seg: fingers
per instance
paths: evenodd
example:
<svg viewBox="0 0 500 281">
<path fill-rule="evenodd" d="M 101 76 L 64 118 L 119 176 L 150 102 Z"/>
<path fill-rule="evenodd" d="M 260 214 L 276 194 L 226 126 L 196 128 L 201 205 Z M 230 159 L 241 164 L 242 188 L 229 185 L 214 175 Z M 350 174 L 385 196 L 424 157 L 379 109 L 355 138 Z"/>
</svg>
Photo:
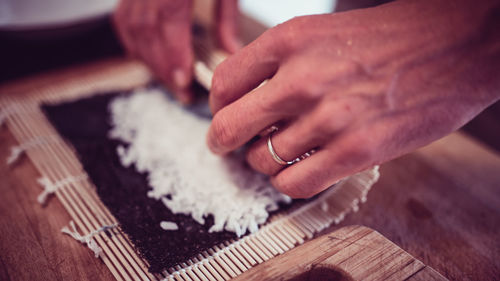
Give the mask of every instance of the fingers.
<svg viewBox="0 0 500 281">
<path fill-rule="evenodd" d="M 273 76 L 278 69 L 279 64 L 277 56 L 274 49 L 277 48 L 272 43 L 272 37 L 264 34 L 262 36 L 227 59 L 216 68 L 212 81 L 212 87 L 209 98 L 209 103 L 213 114 L 217 113 L 221 108 L 231 103 L 258 86 L 265 80 Z"/>
<path fill-rule="evenodd" d="M 355 117 L 363 110 L 367 111 L 363 106 L 355 107 L 348 107 L 345 100 L 335 100 L 333 101 L 324 101 L 316 106 L 314 106 L 312 110 L 290 122 L 287 126 L 274 133 L 271 139 L 272 146 L 276 154 L 282 159 L 286 161 L 291 161 L 312 150 L 320 151 L 338 138 L 342 138 L 347 128 L 355 125 Z M 282 172 L 291 167 L 281 165 L 274 160 L 268 148 L 268 138 L 266 137 L 257 141 L 250 146 L 247 152 L 247 161 L 251 167 L 258 171 L 268 175 L 275 175 L 281 171 Z M 354 139 L 347 142 L 352 145 L 359 141 Z M 356 104 L 362 104 L 362 101 L 356 99 Z M 308 157 L 301 161 L 309 161 Z M 350 158 L 354 157 L 352 152 Z"/>
<path fill-rule="evenodd" d="M 158 78 L 168 86 L 179 101 L 184 104 L 188 104 L 192 102 L 193 96 L 189 88 L 189 84 L 192 75 L 189 67 L 184 66 L 183 70 L 179 70 L 168 54 L 176 51 L 169 51 L 169 48 L 165 42 L 161 37 L 156 37 L 151 39 L 150 37 L 148 49 L 152 61 L 150 64 Z M 189 63 L 193 59 L 190 57 L 186 57 L 181 62 Z M 189 53 L 186 55 L 190 56 L 189 49 L 185 49 Z"/>
<path fill-rule="evenodd" d="M 274 89 L 272 80 L 269 83 L 257 89 L 242 97 L 229 106 L 225 107 L 216 114 L 213 119 L 207 135 L 207 143 L 210 149 L 215 153 L 220 154 L 224 154 L 243 145 L 266 128 L 279 121 L 289 117 L 286 112 L 277 110 L 269 110 L 269 107 L 273 107 L 277 102 L 278 98 L 269 91 Z"/>
<path fill-rule="evenodd" d="M 279 122 L 285 122 L 291 119 L 295 119 L 298 115 L 309 112 L 317 103 L 318 99 L 311 99 L 309 95 L 302 94 L 300 88 L 295 88 L 289 84 L 289 77 L 286 71 L 282 73 L 278 73 L 269 81 L 261 86 L 238 99 L 229 105 L 223 108 L 215 114 L 207 136 L 207 143 L 210 149 L 215 153 L 220 154 L 224 154 L 241 146 L 271 126 Z"/>
<path fill-rule="evenodd" d="M 159 36 L 163 44 L 161 51 L 166 57 L 167 62 L 158 74 L 159 77 L 172 88 L 181 102 L 188 103 L 192 101 L 193 96 L 189 89 L 193 74 L 192 69 L 194 58 L 191 42 L 192 41 L 191 26 L 190 22 L 191 18 L 192 1 L 181 1 L 185 3 L 178 5 L 174 14 L 168 13 L 163 13 L 163 19 L 160 19 L 161 23 L 159 29 Z"/>
<path fill-rule="evenodd" d="M 230 53 L 234 53 L 242 47 L 242 43 L 238 38 L 238 19 L 239 13 L 237 0 L 218 0 L 216 6 L 216 32 L 216 36 L 221 47 Z"/>
<path fill-rule="evenodd" d="M 125 32 L 132 42 L 133 46 L 132 45 L 133 56 L 141 59 L 148 64 L 155 60 L 152 53 L 148 50 L 149 44 L 145 44 L 144 42 L 151 42 L 151 40 L 158 40 L 156 34 L 157 33 L 154 27 L 156 20 L 154 16 L 156 13 L 143 3 L 136 1 L 129 4 L 130 8 L 126 13 L 127 27 Z M 152 69 L 154 65 L 150 65 Z"/>
<path fill-rule="evenodd" d="M 315 137 L 322 134 L 315 130 L 318 124 L 332 123 L 336 124 L 335 120 L 331 121 L 332 107 L 319 108 L 318 112 L 308 117 L 309 113 L 321 100 L 321 96 L 315 93 L 311 94 L 297 83 L 297 76 L 292 73 L 289 68 L 283 67 L 266 83 L 221 109 L 214 116 L 207 138 L 207 142 L 213 153 L 224 154 L 241 146 L 276 122 L 294 119 L 298 116 L 305 116 L 297 124 L 297 133 L 302 134 L 307 134 Z M 276 173 L 276 167 L 269 169 L 269 164 L 259 168 L 256 163 L 255 168 L 268 174 Z M 260 148 L 260 156 L 266 149 Z M 294 157 L 298 155 L 294 153 L 286 156 Z M 295 131 L 295 124 L 293 127 L 291 131 Z M 304 148 L 298 147 L 299 152 Z M 313 147 L 304 147 L 308 150 Z M 258 155 L 256 159 L 262 159 Z M 261 142 L 262 147 L 266 146 Z M 331 128 L 335 131 L 335 127 Z M 292 141 L 284 141 L 287 143 Z"/>
<path fill-rule="evenodd" d="M 340 180 L 348 176 L 373 166 L 377 148 L 368 140 L 360 138 L 364 133 L 356 133 L 339 139 L 324 147 L 310 157 L 286 168 L 271 178 L 271 183 L 280 191 L 294 198 L 309 198 L 333 185 Z"/>
<path fill-rule="evenodd" d="M 312 150 L 322 146 L 325 142 L 327 137 L 325 133 L 316 131 L 307 120 L 297 120 L 285 127 L 278 130 L 271 135 L 271 144 L 275 153 L 284 161 L 291 161 Z M 262 173 L 269 175 L 274 175 L 286 167 L 276 162 L 273 158 L 269 150 L 268 145 L 269 135 L 261 138 L 250 146 L 247 152 L 247 161 L 252 168 Z"/>
<path fill-rule="evenodd" d="M 191 18 L 192 0 L 158 0 L 144 1 L 122 0 L 115 14 L 115 21 L 119 35 L 128 51 L 135 56 L 143 60 L 152 70 L 156 76 L 170 88 L 181 102 L 189 103 L 193 97 L 189 90 L 192 77 L 193 54 L 191 44 Z"/>
<path fill-rule="evenodd" d="M 134 42 L 128 30 L 129 26 L 129 15 L 131 11 L 133 2 L 131 1 L 120 1 L 112 17 L 115 30 L 117 31 L 118 35 L 126 50 L 132 57 L 135 53 L 134 46 Z"/>
<path fill-rule="evenodd" d="M 330 155 L 327 150 L 320 150 L 308 158 L 290 166 L 283 170 L 275 176 L 271 178 L 271 182 L 276 189 L 283 193 L 288 195 L 293 198 L 309 198 L 322 191 L 334 184 L 341 178 L 337 172 L 337 170 L 329 166 L 331 164 Z"/>
</svg>

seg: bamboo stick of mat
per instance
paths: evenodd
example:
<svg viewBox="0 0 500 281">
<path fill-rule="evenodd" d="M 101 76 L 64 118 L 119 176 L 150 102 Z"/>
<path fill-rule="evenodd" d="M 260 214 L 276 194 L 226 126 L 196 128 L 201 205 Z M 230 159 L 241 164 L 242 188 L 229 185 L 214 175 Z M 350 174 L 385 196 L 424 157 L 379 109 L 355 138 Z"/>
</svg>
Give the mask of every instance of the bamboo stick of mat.
<svg viewBox="0 0 500 281">
<path fill-rule="evenodd" d="M 148 264 L 135 251 L 128 237 L 119 228 L 94 236 L 95 241 L 103 250 L 102 259 L 117 280 L 156 280 L 164 278 L 168 280 L 227 280 L 237 276 L 251 268 L 302 243 L 333 223 L 337 223 L 349 212 L 356 209 L 359 202 L 365 199 L 368 187 L 376 178 L 376 171 L 368 171 L 350 179 L 312 203 L 289 213 L 275 215 L 257 233 L 216 246 L 176 267 L 167 270 L 161 275 L 154 275 L 148 272 Z M 40 173 L 54 184 L 61 180 L 86 174 L 73 149 L 60 137 L 41 111 L 39 107 L 41 103 L 56 103 L 81 98 L 99 92 L 130 89 L 148 83 L 152 77 L 143 66 L 137 63 L 130 63 L 79 79 L 75 79 L 35 91 L 21 98 L 6 96 L 0 102 L 1 108 L 16 108 L 7 117 L 7 125 L 19 143 L 24 143 L 42 137 L 55 139 L 39 146 L 30 148 L 25 152 Z M 87 179 L 69 183 L 56 190 L 55 194 L 75 222 L 79 230 L 85 234 L 104 225 L 115 224 L 116 220 L 100 200 L 92 183 Z M 212 73 L 207 64 L 197 63 L 195 75 L 202 85 L 209 87 Z M 211 57 L 209 51 L 204 51 L 212 70 L 221 59 L 220 53 Z"/>
</svg>

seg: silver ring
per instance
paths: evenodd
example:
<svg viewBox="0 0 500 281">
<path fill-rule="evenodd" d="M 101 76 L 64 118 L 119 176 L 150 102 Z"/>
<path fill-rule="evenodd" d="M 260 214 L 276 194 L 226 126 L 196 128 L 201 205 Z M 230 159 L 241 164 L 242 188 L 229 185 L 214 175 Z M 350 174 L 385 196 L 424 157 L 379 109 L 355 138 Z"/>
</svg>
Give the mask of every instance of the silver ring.
<svg viewBox="0 0 500 281">
<path fill-rule="evenodd" d="M 275 151 L 273 147 L 271 139 L 273 134 L 278 129 L 274 129 L 268 136 L 267 145 L 269 151 L 274 161 L 281 165 L 286 166 L 291 165 L 304 159 L 310 156 L 316 152 L 315 148 L 298 157 L 290 161 L 286 161 L 281 158 Z"/>
</svg>

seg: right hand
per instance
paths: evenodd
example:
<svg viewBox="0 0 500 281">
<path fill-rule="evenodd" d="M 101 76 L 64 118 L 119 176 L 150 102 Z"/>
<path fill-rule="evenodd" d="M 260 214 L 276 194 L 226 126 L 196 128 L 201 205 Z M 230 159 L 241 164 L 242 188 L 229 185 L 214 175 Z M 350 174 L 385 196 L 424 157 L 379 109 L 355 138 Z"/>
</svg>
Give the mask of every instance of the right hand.
<svg viewBox="0 0 500 281">
<path fill-rule="evenodd" d="M 122 0 L 114 14 L 114 22 L 120 38 L 126 49 L 131 55 L 144 61 L 159 79 L 172 89 L 179 101 L 186 104 L 192 102 L 193 96 L 189 89 L 192 79 L 193 52 L 191 42 L 192 38 L 191 31 L 191 22 L 192 0 L 150 0 L 146 1 L 136 0 Z M 231 53 L 239 49 L 240 44 L 237 38 L 237 22 L 238 10 L 236 0 L 218 0 L 216 10 L 216 27 L 215 34 L 222 48 Z"/>
<path fill-rule="evenodd" d="M 465 0 L 427 0 L 400 1 L 370 9 L 365 9 L 342 13 L 297 17 L 267 31 L 254 41 L 220 64 L 215 70 L 209 101 L 214 116 L 207 137 L 208 146 L 215 153 L 224 155 L 245 145 L 254 139 L 247 150 L 247 163 L 256 170 L 271 176 L 271 182 L 278 190 L 295 198 L 308 198 L 327 188 L 342 178 L 397 157 L 429 143 L 459 128 L 486 107 L 500 98 L 500 44 L 499 19 L 500 4 L 497 0 L 478 3 Z M 254 138 L 274 124 L 281 129 L 273 134 L 272 143 L 275 153 L 288 162 L 313 149 L 318 152 L 294 165 L 283 165 L 276 162 L 268 150 L 268 137 Z"/>
</svg>

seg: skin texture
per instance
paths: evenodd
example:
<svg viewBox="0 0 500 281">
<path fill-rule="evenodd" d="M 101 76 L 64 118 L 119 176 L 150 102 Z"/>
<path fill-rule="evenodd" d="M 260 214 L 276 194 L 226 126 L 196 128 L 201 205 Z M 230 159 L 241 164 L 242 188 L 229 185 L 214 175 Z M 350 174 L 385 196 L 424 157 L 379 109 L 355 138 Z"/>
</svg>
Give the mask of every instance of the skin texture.
<svg viewBox="0 0 500 281">
<path fill-rule="evenodd" d="M 144 61 L 161 81 L 171 88 L 181 102 L 186 104 L 192 102 L 193 96 L 189 89 L 193 77 L 192 68 L 194 57 L 191 43 L 192 37 L 191 31 L 192 7 L 192 0 L 150 0 L 146 1 L 130 0 L 121 0 L 114 14 L 113 18 L 117 32 L 129 54 Z M 239 49 L 241 45 L 237 37 L 237 27 L 238 9 L 236 0 L 220 0 L 216 2 L 215 14 L 216 23 L 214 32 L 222 48 L 231 53 Z"/>
<path fill-rule="evenodd" d="M 246 144 L 261 132 L 275 124 L 281 129 L 272 136 L 273 148 L 282 159 L 290 160 L 314 148 L 318 151 L 309 158 L 287 167 L 276 164 L 267 149 L 265 136 L 252 143 L 247 152 L 247 160 L 254 169 L 271 176 L 272 183 L 279 190 L 293 197 L 300 198 L 313 196 L 344 177 L 392 159 L 429 143 L 459 128 L 489 105 L 499 99 L 500 79 L 500 1 L 401 0 L 378 7 L 334 14 L 299 17 L 272 28 L 218 66 L 213 78 L 209 101 L 214 117 L 207 138 L 207 144 L 214 153 L 223 155 Z"/>
</svg>

